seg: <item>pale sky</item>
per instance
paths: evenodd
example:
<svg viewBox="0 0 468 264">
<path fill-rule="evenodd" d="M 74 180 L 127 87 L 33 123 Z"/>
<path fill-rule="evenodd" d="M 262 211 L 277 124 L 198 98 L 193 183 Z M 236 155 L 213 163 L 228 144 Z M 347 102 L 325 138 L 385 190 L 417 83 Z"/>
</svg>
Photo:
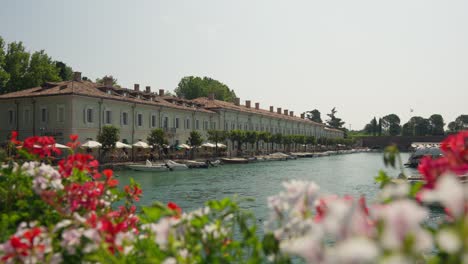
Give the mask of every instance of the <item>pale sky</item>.
<svg viewBox="0 0 468 264">
<path fill-rule="evenodd" d="M 442 114 L 447 124 L 461 114 L 468 114 L 468 1 L 394 0 L 390 1 L 330 0 L 325 1 L 223 0 L 169 0 L 165 1 L 69 0 L 0 0 L 0 35 L 8 42 L 21 40 L 30 51 L 43 49 L 56 60 L 61 60 L 92 79 L 111 74 L 126 88 L 138 83 L 142 86 L 150 85 L 154 91 L 159 88 L 174 90 L 182 76 L 194 75 L 212 77 L 225 83 L 237 93 L 242 102 L 249 99 L 267 109 L 271 105 L 295 111 L 297 115 L 305 110 L 320 109 L 323 120 L 332 107 L 336 107 L 347 128 L 360 129 L 372 118 L 395 112 L 405 123 L 410 116 L 410 108 L 414 109 L 413 114 L 428 117 L 434 113 Z"/>
</svg>

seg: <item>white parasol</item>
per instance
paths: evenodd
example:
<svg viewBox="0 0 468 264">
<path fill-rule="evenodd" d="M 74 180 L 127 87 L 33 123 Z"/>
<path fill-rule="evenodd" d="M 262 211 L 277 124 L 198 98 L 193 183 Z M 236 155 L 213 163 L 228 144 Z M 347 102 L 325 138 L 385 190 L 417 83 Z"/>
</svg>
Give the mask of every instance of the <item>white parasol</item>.
<svg viewBox="0 0 468 264">
<path fill-rule="evenodd" d="M 142 141 L 139 141 L 133 144 L 134 147 L 145 148 L 150 148 L 150 147 L 147 143 Z"/>
<path fill-rule="evenodd" d="M 80 146 L 83 148 L 89 148 L 93 149 L 94 148 L 98 148 L 102 147 L 102 144 L 96 141 L 90 140 L 88 141 L 82 145 Z"/>
<path fill-rule="evenodd" d="M 120 149 L 125 148 L 129 149 L 133 147 L 132 146 L 119 141 L 118 140 L 115 144 L 115 147 Z"/>
</svg>

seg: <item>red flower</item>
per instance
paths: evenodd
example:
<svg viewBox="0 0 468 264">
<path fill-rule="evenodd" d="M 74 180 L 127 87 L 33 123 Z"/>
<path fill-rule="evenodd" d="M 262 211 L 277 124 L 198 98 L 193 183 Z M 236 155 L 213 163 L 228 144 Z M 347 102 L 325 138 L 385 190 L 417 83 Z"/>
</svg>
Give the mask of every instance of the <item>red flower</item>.
<svg viewBox="0 0 468 264">
<path fill-rule="evenodd" d="M 99 164 L 97 160 L 94 159 L 94 157 L 88 154 L 83 154 L 77 153 L 69 156 L 65 159 L 60 161 L 58 165 L 59 165 L 59 171 L 63 178 L 67 178 L 72 174 L 74 169 L 83 172 L 90 174 L 93 178 L 98 179 L 100 175 L 99 174 L 97 169 Z"/>
<path fill-rule="evenodd" d="M 78 139 L 78 135 L 74 134 L 70 135 L 70 139 L 73 143 L 74 142 Z"/>
<path fill-rule="evenodd" d="M 12 131 L 11 133 L 11 137 L 10 141 L 14 144 L 16 145 L 20 145 L 21 143 L 21 142 L 17 140 L 18 134 L 18 132 L 16 131 Z"/>
<path fill-rule="evenodd" d="M 426 182 L 423 188 L 429 189 L 433 189 L 438 178 L 440 176 L 445 173 L 450 169 L 449 165 L 449 161 L 446 157 L 442 157 L 437 159 L 433 159 L 427 156 L 422 158 L 418 167 L 419 172 L 421 173 Z"/>
<path fill-rule="evenodd" d="M 124 187 L 124 191 L 128 194 L 129 197 L 135 201 L 139 201 L 140 198 L 142 194 L 142 190 L 141 189 L 137 184 L 132 184 L 134 185 L 128 186 L 128 185 Z"/>
<path fill-rule="evenodd" d="M 73 149 L 75 149 L 81 144 L 79 143 L 81 142 L 77 141 L 78 137 L 78 135 L 73 134 L 69 136 L 71 137 L 70 138 L 71 142 L 69 142 L 68 141 L 67 146 Z"/>
<path fill-rule="evenodd" d="M 177 204 L 173 202 L 169 202 L 167 205 L 167 207 L 173 211 L 174 213 L 175 211 L 175 216 L 173 217 L 178 218 L 179 218 L 182 212 L 182 210 Z"/>
<path fill-rule="evenodd" d="M 42 137 L 36 136 L 32 136 L 34 137 L 29 137 L 25 139 L 23 144 L 23 148 L 27 150 L 29 153 L 37 155 L 41 158 L 53 156 L 51 155 L 55 154 L 60 155 L 61 151 L 57 148 L 55 146 L 55 139 L 52 137 L 48 137 L 46 136 Z"/>
</svg>

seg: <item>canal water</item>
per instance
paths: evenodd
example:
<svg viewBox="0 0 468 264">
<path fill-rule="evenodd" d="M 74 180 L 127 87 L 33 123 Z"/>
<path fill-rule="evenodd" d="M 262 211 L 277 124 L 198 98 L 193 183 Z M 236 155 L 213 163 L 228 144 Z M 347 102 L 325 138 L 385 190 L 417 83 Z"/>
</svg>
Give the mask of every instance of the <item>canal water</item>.
<svg viewBox="0 0 468 264">
<path fill-rule="evenodd" d="M 283 190 L 281 182 L 294 179 L 315 181 L 321 188 L 321 192 L 342 195 L 349 194 L 355 196 L 365 195 L 369 203 L 375 199 L 378 191 L 378 185 L 374 183 L 374 178 L 380 169 L 386 170 L 388 174 L 396 177 L 400 171 L 384 167 L 382 153 L 355 153 L 350 154 L 313 158 L 304 158 L 295 160 L 267 162 L 233 165 L 225 165 L 208 169 L 192 169 L 183 171 L 155 172 L 115 171 L 121 185 L 129 184 L 130 177 L 140 183 L 144 195 L 138 205 L 149 205 L 156 200 L 165 203 L 172 201 L 178 204 L 185 211 L 190 211 L 202 207 L 207 200 L 220 199 L 237 195 L 242 198 L 254 198 L 254 201 L 243 202 L 242 207 L 253 211 L 259 222 L 264 220 L 268 217 L 267 198 Z M 408 154 L 402 153 L 403 163 L 408 159 Z"/>
</svg>

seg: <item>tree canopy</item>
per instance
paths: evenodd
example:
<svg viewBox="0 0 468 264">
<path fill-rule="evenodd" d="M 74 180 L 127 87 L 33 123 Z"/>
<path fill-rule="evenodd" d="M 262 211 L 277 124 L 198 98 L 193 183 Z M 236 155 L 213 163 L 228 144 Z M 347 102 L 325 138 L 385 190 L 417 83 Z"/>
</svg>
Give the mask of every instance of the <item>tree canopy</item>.
<svg viewBox="0 0 468 264">
<path fill-rule="evenodd" d="M 305 116 L 310 120 L 318 123 L 322 123 L 323 122 L 321 118 L 321 114 L 319 110 L 315 109 L 314 110 L 308 111 L 305 112 Z"/>
<path fill-rule="evenodd" d="M 215 95 L 215 99 L 225 101 L 233 101 L 236 96 L 234 90 L 230 90 L 228 86 L 224 84 L 217 80 L 208 77 L 204 77 L 186 76 L 181 79 L 175 91 L 176 95 L 179 97 L 187 99 L 194 99 L 200 97 L 206 97 L 212 93 Z"/>
<path fill-rule="evenodd" d="M 6 44 L 2 37 L 0 37 L 0 93 L 7 93 L 34 87 L 39 86 L 48 81 L 56 82 L 64 80 L 70 80 L 72 77 L 72 69 L 64 63 L 59 61 L 53 61 L 51 57 L 46 54 L 44 50 L 38 51 L 32 53 L 28 52 L 22 42 L 12 42 L 7 45 Z"/>
<path fill-rule="evenodd" d="M 163 129 L 158 128 L 160 129 L 153 129 L 150 133 L 147 138 L 147 141 L 150 146 L 156 147 L 156 146 L 160 147 L 164 144 L 166 144 L 168 143 L 166 137 L 166 136 L 163 130 Z"/>
<path fill-rule="evenodd" d="M 105 125 L 107 126 L 103 126 L 97 137 L 97 139 L 102 145 L 103 150 L 107 150 L 111 149 L 115 147 L 115 143 L 119 140 L 119 130 L 117 127 L 110 125 Z"/>
<path fill-rule="evenodd" d="M 344 128 L 343 127 L 343 125 L 346 123 L 340 118 L 336 117 L 336 113 L 337 113 L 336 107 L 334 107 L 333 109 L 332 107 L 331 113 L 326 115 L 330 118 L 326 121 L 328 125 L 329 126 L 333 128 L 340 129 Z"/>
<path fill-rule="evenodd" d="M 96 78 L 95 82 L 98 84 L 104 85 L 105 81 L 105 79 L 111 79 L 112 81 L 112 86 L 116 87 L 120 87 L 120 85 L 118 83 L 116 78 L 115 78 L 111 75 L 105 75 L 104 77 L 100 78 Z"/>
<path fill-rule="evenodd" d="M 449 133 L 450 132 L 455 132 L 466 129 L 468 128 L 468 115 L 460 115 L 453 121 L 448 124 Z"/>
</svg>

